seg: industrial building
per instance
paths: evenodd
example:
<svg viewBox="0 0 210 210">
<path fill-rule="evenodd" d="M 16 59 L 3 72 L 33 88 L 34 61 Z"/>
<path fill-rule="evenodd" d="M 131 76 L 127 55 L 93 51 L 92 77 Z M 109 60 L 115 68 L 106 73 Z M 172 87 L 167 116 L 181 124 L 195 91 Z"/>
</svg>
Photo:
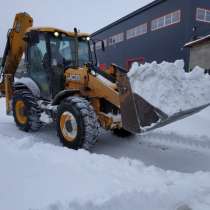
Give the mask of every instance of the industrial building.
<svg viewBox="0 0 210 210">
<path fill-rule="evenodd" d="M 185 44 L 191 41 L 205 36 L 210 33 L 210 0 L 157 0 L 116 21 L 93 33 L 92 38 L 97 40 L 104 40 L 106 50 L 103 52 L 99 41 L 96 44 L 97 53 L 101 67 L 105 67 L 113 63 L 129 68 L 132 63 L 136 61 L 140 63 L 156 61 L 160 62 L 164 60 L 167 61 L 172 62 L 178 59 L 184 59 L 186 66 L 185 64 L 186 71 L 189 67 L 190 49 L 184 47 Z"/>
</svg>

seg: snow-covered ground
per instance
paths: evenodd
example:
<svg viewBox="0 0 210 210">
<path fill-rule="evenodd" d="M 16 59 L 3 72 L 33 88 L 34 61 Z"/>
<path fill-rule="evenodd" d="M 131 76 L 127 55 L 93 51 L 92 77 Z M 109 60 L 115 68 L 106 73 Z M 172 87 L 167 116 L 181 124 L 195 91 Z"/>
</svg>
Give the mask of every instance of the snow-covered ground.
<svg viewBox="0 0 210 210">
<path fill-rule="evenodd" d="M 150 133 L 125 139 L 115 137 L 109 132 L 103 132 L 91 153 L 83 150 L 75 151 L 62 147 L 58 139 L 53 125 L 47 127 L 36 133 L 25 133 L 18 130 L 15 125 L 12 117 L 5 115 L 5 108 L 4 99 L 0 99 L 0 210 L 7 210 L 97 210 L 189 210 L 210 210 L 210 204 L 210 107 L 195 115 Z"/>
</svg>

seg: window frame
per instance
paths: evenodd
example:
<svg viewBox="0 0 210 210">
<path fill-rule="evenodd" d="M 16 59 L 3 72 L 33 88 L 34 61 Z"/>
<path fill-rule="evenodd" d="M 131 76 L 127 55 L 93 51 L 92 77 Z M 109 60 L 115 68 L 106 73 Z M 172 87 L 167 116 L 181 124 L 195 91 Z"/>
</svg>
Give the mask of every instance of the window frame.
<svg viewBox="0 0 210 210">
<path fill-rule="evenodd" d="M 210 9 L 198 7 L 196 9 L 196 21 L 200 22 L 209 23 L 210 23 L 210 20 L 208 21 L 205 19 L 207 15 L 207 11 L 208 12 L 210 13 Z M 205 11 L 204 18 L 205 20 L 198 19 L 198 10 L 204 10 Z"/>
<path fill-rule="evenodd" d="M 87 44 L 88 54 L 88 61 L 89 63 L 92 59 L 92 55 L 90 47 L 90 42 L 86 40 L 78 40 L 78 48 L 80 48 L 80 44 L 82 43 L 86 43 Z M 80 64 L 80 63 L 82 60 L 81 61 L 79 53 L 78 51 L 78 56 L 79 66 Z M 80 37 L 79 39 L 86 38 L 84 37 Z M 83 66 L 82 64 L 81 66 Z"/>
<path fill-rule="evenodd" d="M 108 46 L 108 42 L 107 39 L 103 39 L 104 45 L 104 47 L 107 47 Z"/>
<path fill-rule="evenodd" d="M 172 25 L 179 24 L 181 21 L 182 17 L 182 13 L 181 9 L 176 10 L 174 11 L 161 16 L 150 21 L 150 29 L 152 32 L 155 31 L 160 30 L 167 27 L 174 26 Z M 153 29 L 152 24 L 153 26 L 153 22 L 158 20 L 162 18 L 164 18 L 164 22 L 163 26 L 159 27 L 157 27 Z M 173 21 L 173 14 L 174 14 L 177 13 L 179 14 L 179 19 L 178 21 L 174 21 L 173 23 L 172 19 Z M 166 17 L 168 16 L 171 15 L 171 23 L 169 24 L 165 24 L 166 22 Z"/>
<path fill-rule="evenodd" d="M 96 51 L 97 50 L 101 50 L 102 48 L 102 46 L 101 41 L 96 41 L 95 46 Z"/>
<path fill-rule="evenodd" d="M 147 33 L 148 33 L 148 22 L 145 22 L 145 23 L 138 25 L 132 28 L 126 30 L 126 35 L 125 33 L 126 37 L 126 40 L 129 40 L 137 37 L 142 36 Z M 131 32 L 131 30 L 136 31 L 134 30 L 138 30 L 136 29 L 142 27 L 142 29 L 145 25 L 146 27 L 145 26 L 146 30 L 145 32 L 135 34 L 135 32 L 133 36 L 128 36 L 128 32 Z"/>
<path fill-rule="evenodd" d="M 124 41 L 125 41 L 125 37 L 124 33 L 125 35 L 124 31 L 119 33 L 118 33 L 109 37 L 108 40 L 108 46 L 113 46 Z M 116 41 L 116 39 L 113 43 L 113 38 L 117 38 L 115 37 L 119 38 L 120 36 L 121 35 L 122 35 L 121 39 Z M 112 40 L 111 42 L 109 41 Z"/>
</svg>

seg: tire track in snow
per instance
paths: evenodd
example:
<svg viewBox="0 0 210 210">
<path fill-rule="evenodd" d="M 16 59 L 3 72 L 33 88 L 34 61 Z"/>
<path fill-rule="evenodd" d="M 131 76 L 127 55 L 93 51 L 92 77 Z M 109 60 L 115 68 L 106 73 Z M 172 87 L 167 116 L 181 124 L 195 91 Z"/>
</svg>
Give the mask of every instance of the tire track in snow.
<svg viewBox="0 0 210 210">
<path fill-rule="evenodd" d="M 181 135 L 176 133 L 170 132 L 152 132 L 143 135 L 140 137 L 140 141 L 145 142 L 149 142 L 154 144 L 156 143 L 163 144 L 167 146 L 173 146 L 186 149 L 189 149 L 201 152 L 205 152 L 210 153 L 210 138 L 206 136 L 189 136 Z"/>
<path fill-rule="evenodd" d="M 149 143 L 169 146 L 176 147 L 183 149 L 188 149 L 201 152 L 206 152 L 210 155 L 210 138 L 206 136 L 194 136 L 178 134 L 174 132 L 154 131 L 152 132 L 151 132 L 140 135 L 139 140 L 141 142 L 149 142 Z M 55 145 L 60 145 L 59 141 L 54 130 L 53 132 L 54 128 L 53 126 L 49 126 L 42 129 L 37 133 L 27 133 L 20 131 L 16 128 L 14 123 L 12 121 L 10 122 L 0 122 L 0 131 L 1 129 L 0 138 L 2 139 L 6 138 L 10 138 L 14 140 L 17 138 L 20 140 L 23 138 L 24 139 L 29 139 L 33 142 L 36 143 L 40 142 L 45 143 L 49 143 Z M 7 131 L 11 129 L 16 129 L 15 133 Z M 94 146 L 97 147 L 97 144 Z"/>
</svg>

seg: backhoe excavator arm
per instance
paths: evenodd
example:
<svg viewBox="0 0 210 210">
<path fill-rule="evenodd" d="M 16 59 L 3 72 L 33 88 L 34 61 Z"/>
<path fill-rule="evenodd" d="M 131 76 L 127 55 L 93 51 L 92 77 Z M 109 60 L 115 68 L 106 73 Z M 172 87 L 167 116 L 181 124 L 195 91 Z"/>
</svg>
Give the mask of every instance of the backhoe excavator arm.
<svg viewBox="0 0 210 210">
<path fill-rule="evenodd" d="M 9 114 L 11 110 L 10 105 L 11 98 L 13 93 L 13 86 L 14 76 L 15 74 L 22 57 L 23 53 L 25 50 L 26 45 L 24 40 L 23 39 L 28 28 L 32 27 L 33 21 L 32 17 L 26 13 L 19 13 L 17 14 L 16 14 L 12 29 L 9 30 L 7 36 L 7 41 L 2 61 L 1 66 L 1 72 L 0 79 L 1 77 L 0 86 L 0 91 L 1 95 L 5 95 L 6 99 L 6 110 L 7 114 Z"/>
<path fill-rule="evenodd" d="M 25 41 L 23 40 L 25 33 L 29 27 L 32 27 L 33 21 L 32 17 L 26 13 L 20 13 L 16 14 L 12 29 L 9 30 L 7 36 L 7 41 L 2 61 L 1 66 L 1 75 L 0 90 L 3 94 L 7 94 L 5 92 L 7 88 L 6 87 L 6 78 L 8 74 L 12 81 L 13 81 L 15 73 L 21 60 L 23 53 L 25 49 Z"/>
</svg>

